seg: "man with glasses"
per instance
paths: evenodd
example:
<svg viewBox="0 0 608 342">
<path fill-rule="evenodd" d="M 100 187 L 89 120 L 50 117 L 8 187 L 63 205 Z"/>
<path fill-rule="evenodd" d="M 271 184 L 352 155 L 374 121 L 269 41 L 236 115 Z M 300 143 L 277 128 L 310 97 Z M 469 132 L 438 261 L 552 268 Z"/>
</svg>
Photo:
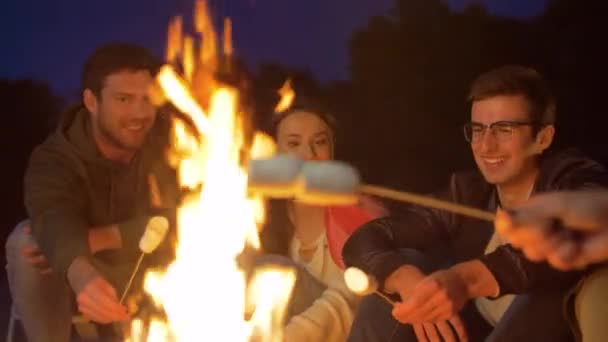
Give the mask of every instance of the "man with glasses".
<svg viewBox="0 0 608 342">
<path fill-rule="evenodd" d="M 401 300 L 392 307 L 377 296 L 365 297 L 353 325 L 349 341 L 427 341 L 481 340 L 496 341 L 567 341 L 573 338 L 566 319 L 562 314 L 563 301 L 582 276 L 581 271 L 561 272 L 544 263 L 530 262 L 520 251 L 513 248 L 497 235 L 492 224 L 434 209 L 412 206 L 398 216 L 383 218 L 370 222 L 354 233 L 345 246 L 343 252 L 345 263 L 362 269 L 376 278 L 384 292 Z M 473 172 L 454 174 L 447 188 L 436 197 L 489 211 L 517 207 L 534 194 L 548 191 L 603 188 L 608 185 L 608 174 L 601 165 L 572 150 L 550 154 L 546 152 L 554 138 L 555 102 L 541 76 L 534 70 L 518 66 L 504 66 L 481 75 L 473 84 L 470 91 L 471 121 L 464 126 L 465 138 L 470 145 L 478 170 Z"/>
</svg>

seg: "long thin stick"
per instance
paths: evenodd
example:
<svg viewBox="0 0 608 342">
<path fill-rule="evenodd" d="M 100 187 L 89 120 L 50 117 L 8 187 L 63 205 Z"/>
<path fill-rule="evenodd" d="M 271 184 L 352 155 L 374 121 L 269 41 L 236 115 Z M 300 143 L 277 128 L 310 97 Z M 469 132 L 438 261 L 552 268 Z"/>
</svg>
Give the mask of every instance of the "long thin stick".
<svg viewBox="0 0 608 342">
<path fill-rule="evenodd" d="M 120 299 L 120 304 L 123 304 L 124 299 L 125 299 L 128 292 L 136 275 L 141 264 L 143 260 L 145 253 L 141 253 L 136 265 L 126 286 Z"/>
<path fill-rule="evenodd" d="M 390 199 L 419 205 L 448 211 L 453 213 L 467 216 L 487 221 L 493 222 L 495 218 L 495 214 L 490 212 L 459 204 L 412 193 L 394 190 L 373 185 L 363 185 L 358 189 L 364 193 Z"/>
<path fill-rule="evenodd" d="M 377 290 L 373 292 L 377 295 L 386 301 L 390 304 L 394 306 L 396 303 L 391 299 L 387 296 L 381 292 Z"/>
</svg>

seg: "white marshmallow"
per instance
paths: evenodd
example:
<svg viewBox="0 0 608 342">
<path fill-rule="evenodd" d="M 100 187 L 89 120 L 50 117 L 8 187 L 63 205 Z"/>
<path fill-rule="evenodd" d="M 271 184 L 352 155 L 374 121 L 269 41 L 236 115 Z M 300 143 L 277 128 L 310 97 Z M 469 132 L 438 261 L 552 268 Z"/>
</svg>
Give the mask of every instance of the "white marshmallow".
<svg viewBox="0 0 608 342">
<path fill-rule="evenodd" d="M 358 201 L 358 189 L 360 185 L 360 177 L 355 168 L 345 163 L 337 161 L 309 161 L 304 163 L 302 170 L 301 177 L 303 184 L 303 188 L 296 193 L 296 200 L 306 203 L 321 205 L 355 205 Z"/>
<path fill-rule="evenodd" d="M 139 248 L 145 253 L 150 253 L 156 249 L 163 240 L 169 228 L 169 222 L 165 217 L 161 216 L 154 216 L 149 220 L 144 233 L 142 237 L 139 242 Z"/>
<path fill-rule="evenodd" d="M 294 196 L 300 186 L 299 181 L 299 175 L 304 161 L 291 154 L 281 154 L 269 159 L 251 160 L 249 164 L 248 179 L 248 187 L 249 191 L 276 198 L 290 198 Z"/>
<path fill-rule="evenodd" d="M 354 293 L 358 295 L 363 296 L 371 294 L 377 291 L 378 287 L 378 284 L 374 277 L 368 275 L 360 269 L 353 267 L 349 267 L 351 268 L 346 269 L 344 273 L 345 282 L 348 288 Z"/>
</svg>

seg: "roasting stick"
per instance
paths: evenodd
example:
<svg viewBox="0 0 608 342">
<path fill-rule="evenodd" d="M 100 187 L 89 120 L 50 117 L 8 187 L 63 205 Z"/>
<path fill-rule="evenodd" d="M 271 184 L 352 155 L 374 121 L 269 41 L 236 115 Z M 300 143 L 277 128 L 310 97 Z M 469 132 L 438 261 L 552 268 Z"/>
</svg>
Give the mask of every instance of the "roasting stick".
<svg viewBox="0 0 608 342">
<path fill-rule="evenodd" d="M 304 161 L 293 155 L 280 155 L 269 159 L 253 160 L 249 164 L 248 183 L 249 190 L 269 197 L 280 198 L 293 198 L 299 202 L 318 205 L 355 205 L 359 199 L 359 194 L 367 194 L 390 199 L 448 211 L 454 213 L 492 222 L 494 221 L 495 213 L 423 195 L 420 195 L 362 183 L 359 174 L 355 168 L 348 164 L 337 161 Z"/>
<path fill-rule="evenodd" d="M 137 263 L 132 272 L 129 280 L 122 294 L 119 302 L 122 304 L 126 298 L 128 292 L 146 254 L 150 254 L 158 247 L 165 237 L 169 228 L 169 222 L 164 216 L 154 216 L 149 220 L 144 233 L 139 242 L 140 254 Z"/>
<path fill-rule="evenodd" d="M 490 212 L 459 204 L 430 197 L 391 189 L 373 185 L 361 185 L 358 190 L 363 193 L 376 196 L 403 202 L 419 205 L 432 208 L 439 209 L 466 216 L 476 218 L 481 220 L 493 222 L 495 218 L 495 214 Z"/>
</svg>

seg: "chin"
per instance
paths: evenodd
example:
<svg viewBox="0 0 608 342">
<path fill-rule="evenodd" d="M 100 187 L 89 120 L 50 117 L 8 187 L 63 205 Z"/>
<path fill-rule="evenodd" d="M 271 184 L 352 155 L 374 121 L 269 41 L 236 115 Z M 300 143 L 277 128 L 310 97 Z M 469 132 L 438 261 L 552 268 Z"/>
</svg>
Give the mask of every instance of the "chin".
<svg viewBox="0 0 608 342">
<path fill-rule="evenodd" d="M 140 149 L 143 144 L 143 140 L 140 141 L 140 140 L 135 141 L 131 140 L 123 140 L 121 143 L 123 148 L 126 150 L 136 151 L 136 150 Z"/>
<path fill-rule="evenodd" d="M 505 177 L 501 175 L 495 174 L 490 174 L 487 172 L 483 172 L 482 170 L 482 174 L 486 182 L 493 185 L 499 185 L 505 182 Z"/>
</svg>

